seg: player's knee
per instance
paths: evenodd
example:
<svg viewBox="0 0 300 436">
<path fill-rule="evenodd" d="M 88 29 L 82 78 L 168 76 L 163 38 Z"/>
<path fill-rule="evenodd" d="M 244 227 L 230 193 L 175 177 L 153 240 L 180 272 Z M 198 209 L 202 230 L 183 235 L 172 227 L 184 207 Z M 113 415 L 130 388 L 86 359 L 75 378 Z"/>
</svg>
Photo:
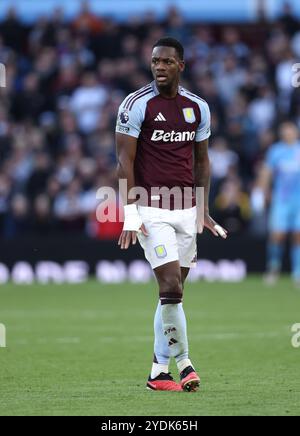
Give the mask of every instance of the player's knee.
<svg viewBox="0 0 300 436">
<path fill-rule="evenodd" d="M 298 233 L 294 233 L 293 237 L 293 241 L 295 245 L 300 245 L 300 232 L 296 232 Z"/>
<path fill-rule="evenodd" d="M 286 238 L 286 233 L 280 232 L 273 232 L 271 235 L 271 242 L 278 244 L 284 243 L 284 242 Z"/>
<path fill-rule="evenodd" d="M 166 276 L 160 282 L 160 297 L 161 303 L 162 305 L 167 304 L 178 304 L 182 302 L 183 289 L 182 285 L 181 278 L 176 276 Z"/>
</svg>

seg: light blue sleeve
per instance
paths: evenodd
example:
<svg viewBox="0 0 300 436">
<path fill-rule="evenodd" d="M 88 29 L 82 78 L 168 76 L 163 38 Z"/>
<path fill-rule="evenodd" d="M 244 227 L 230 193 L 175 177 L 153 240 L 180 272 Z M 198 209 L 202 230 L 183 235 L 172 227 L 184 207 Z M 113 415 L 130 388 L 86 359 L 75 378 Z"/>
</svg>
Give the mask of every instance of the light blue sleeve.
<svg viewBox="0 0 300 436">
<path fill-rule="evenodd" d="M 119 133 L 131 136 L 138 138 L 140 134 L 141 130 L 141 126 L 143 122 L 144 118 L 144 111 L 142 106 L 136 103 L 131 110 L 125 109 L 125 104 L 131 96 L 128 96 L 122 103 L 119 108 L 116 126 L 116 132 Z"/>
<path fill-rule="evenodd" d="M 211 119 L 210 110 L 208 104 L 204 101 L 200 101 L 199 106 L 201 113 L 201 121 L 197 129 L 196 136 L 196 142 L 200 142 L 205 140 L 209 138 L 211 134 Z"/>
</svg>

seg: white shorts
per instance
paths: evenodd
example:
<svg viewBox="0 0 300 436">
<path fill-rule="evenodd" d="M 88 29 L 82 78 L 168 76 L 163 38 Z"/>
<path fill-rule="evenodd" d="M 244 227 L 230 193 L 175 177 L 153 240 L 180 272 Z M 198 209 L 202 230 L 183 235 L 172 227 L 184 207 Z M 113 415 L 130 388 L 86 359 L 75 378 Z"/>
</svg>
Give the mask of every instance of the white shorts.
<svg viewBox="0 0 300 436">
<path fill-rule="evenodd" d="M 195 207 L 189 209 L 179 210 L 170 210 L 158 208 L 138 206 L 138 209 L 149 236 L 145 236 L 141 233 L 138 234 L 138 239 L 145 252 L 145 256 L 153 269 L 173 261 L 179 261 L 181 267 L 191 268 L 196 261 L 197 253 L 197 208 Z"/>
</svg>

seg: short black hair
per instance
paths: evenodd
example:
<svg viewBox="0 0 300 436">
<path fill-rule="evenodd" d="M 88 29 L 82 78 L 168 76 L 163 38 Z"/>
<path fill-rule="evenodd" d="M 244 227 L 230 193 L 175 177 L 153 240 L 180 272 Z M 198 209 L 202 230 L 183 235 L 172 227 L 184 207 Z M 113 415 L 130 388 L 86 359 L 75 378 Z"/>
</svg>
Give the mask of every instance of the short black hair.
<svg viewBox="0 0 300 436">
<path fill-rule="evenodd" d="M 153 45 L 153 49 L 156 47 L 174 47 L 181 61 L 182 60 L 184 59 L 184 49 L 182 45 L 179 41 L 174 38 L 170 37 L 165 37 L 160 39 Z"/>
</svg>

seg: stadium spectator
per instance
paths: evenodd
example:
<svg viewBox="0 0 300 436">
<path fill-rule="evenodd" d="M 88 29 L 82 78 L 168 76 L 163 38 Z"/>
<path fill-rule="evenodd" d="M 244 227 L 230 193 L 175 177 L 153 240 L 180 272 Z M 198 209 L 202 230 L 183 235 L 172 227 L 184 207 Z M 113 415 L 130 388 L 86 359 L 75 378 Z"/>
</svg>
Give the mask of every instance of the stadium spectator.
<svg viewBox="0 0 300 436">
<path fill-rule="evenodd" d="M 93 132 L 98 126 L 98 122 L 100 121 L 101 111 L 107 99 L 107 93 L 104 88 L 99 85 L 95 74 L 90 72 L 84 74 L 81 85 L 73 94 L 70 101 L 70 110 L 75 114 L 80 131 L 86 134 Z"/>
<path fill-rule="evenodd" d="M 33 208 L 33 212 L 34 212 L 32 217 L 30 230 L 30 234 L 35 234 L 41 236 L 53 236 L 54 233 L 57 232 L 57 224 L 55 221 L 51 211 L 51 205 L 49 197 L 45 194 L 40 194 L 34 199 Z"/>
<path fill-rule="evenodd" d="M 227 178 L 229 174 L 231 169 L 237 169 L 239 160 L 238 155 L 234 151 L 230 150 L 227 143 L 225 139 L 221 137 L 217 137 L 212 140 L 211 146 L 209 152 L 210 159 L 211 163 L 211 170 L 212 180 L 221 181 Z"/>
<path fill-rule="evenodd" d="M 89 2 L 86 0 L 84 0 L 81 5 L 81 9 L 79 14 L 72 24 L 74 28 L 78 33 L 82 33 L 97 34 L 101 32 L 103 28 L 103 22 L 99 17 L 92 13 L 89 6 Z"/>
<path fill-rule="evenodd" d="M 24 237 L 29 233 L 30 229 L 29 203 L 27 199 L 24 195 L 20 194 L 15 194 L 12 198 L 7 216 L 7 218 L 5 222 L 4 237 L 10 239 L 16 237 Z"/>
<path fill-rule="evenodd" d="M 240 181 L 236 178 L 233 178 L 225 181 L 220 190 L 220 194 L 216 198 L 214 206 L 215 208 L 215 215 L 221 225 L 226 227 L 230 233 L 236 233 L 245 229 L 251 216 L 251 213 L 249 197 L 242 189 Z"/>
</svg>

